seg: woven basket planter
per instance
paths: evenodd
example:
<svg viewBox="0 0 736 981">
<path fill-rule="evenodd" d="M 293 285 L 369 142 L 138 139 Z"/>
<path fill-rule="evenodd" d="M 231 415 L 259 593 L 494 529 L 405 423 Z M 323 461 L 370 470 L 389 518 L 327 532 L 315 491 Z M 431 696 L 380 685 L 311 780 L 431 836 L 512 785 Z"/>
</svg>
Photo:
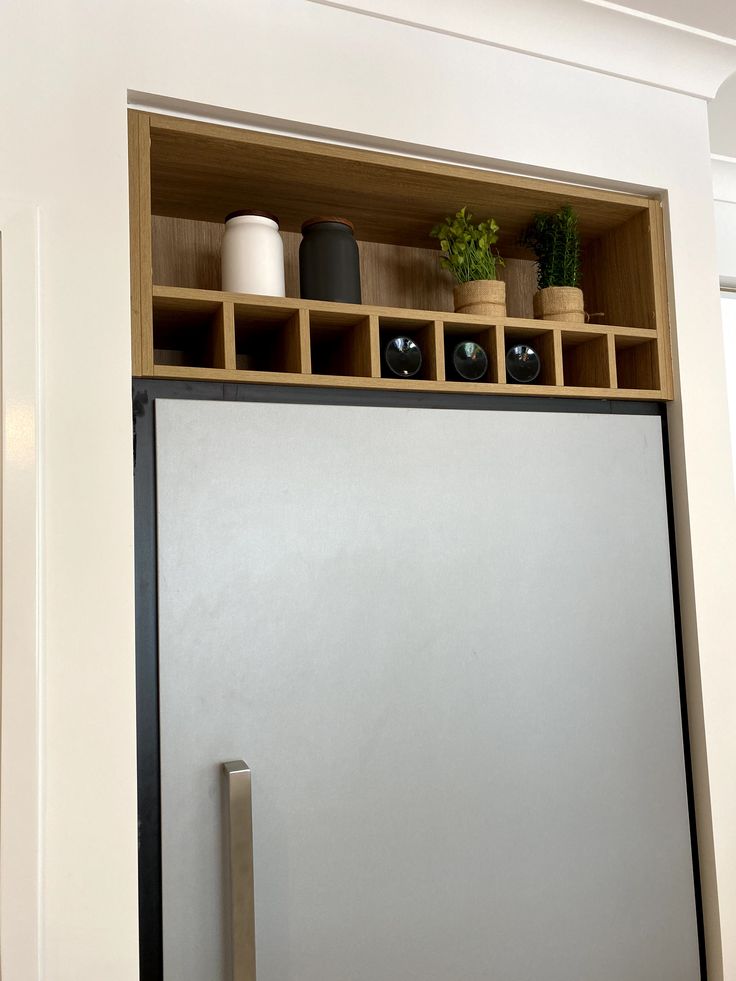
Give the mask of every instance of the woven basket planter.
<svg viewBox="0 0 736 981">
<path fill-rule="evenodd" d="M 533 299 L 534 315 L 536 319 L 548 320 L 572 323 L 585 323 L 584 300 L 582 290 L 574 287 L 547 287 L 535 293 Z"/>
<path fill-rule="evenodd" d="M 499 280 L 477 280 L 454 286 L 454 302 L 455 312 L 503 319 L 506 315 L 506 287 L 504 282 Z"/>
</svg>

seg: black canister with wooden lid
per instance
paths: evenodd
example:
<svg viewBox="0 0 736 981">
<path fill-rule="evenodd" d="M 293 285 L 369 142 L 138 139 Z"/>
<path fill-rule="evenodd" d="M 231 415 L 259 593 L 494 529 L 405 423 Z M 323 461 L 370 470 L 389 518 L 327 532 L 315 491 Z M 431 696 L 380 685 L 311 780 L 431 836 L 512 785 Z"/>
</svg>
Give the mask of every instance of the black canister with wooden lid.
<svg viewBox="0 0 736 981">
<path fill-rule="evenodd" d="M 302 298 L 352 303 L 361 303 L 361 292 L 359 254 L 352 223 L 343 218 L 328 216 L 312 218 L 302 225 L 302 239 L 299 252 L 300 282 L 300 294 Z"/>
</svg>

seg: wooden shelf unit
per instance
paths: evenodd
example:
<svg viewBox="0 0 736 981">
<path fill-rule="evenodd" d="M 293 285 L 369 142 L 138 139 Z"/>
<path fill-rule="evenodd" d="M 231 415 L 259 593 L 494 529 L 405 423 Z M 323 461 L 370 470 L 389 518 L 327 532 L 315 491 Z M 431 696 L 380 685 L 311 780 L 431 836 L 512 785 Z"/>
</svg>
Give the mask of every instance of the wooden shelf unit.
<svg viewBox="0 0 736 981">
<path fill-rule="evenodd" d="M 397 388 L 426 391 L 586 397 L 662 399 L 661 389 L 656 385 L 656 361 L 647 360 L 648 370 L 633 370 L 627 360 L 636 349 L 653 350 L 652 332 L 646 329 L 568 324 L 509 318 L 495 322 L 486 318 L 443 312 L 422 311 L 155 286 L 153 292 L 154 377 L 366 388 Z M 445 379 L 446 354 L 459 337 L 472 338 L 482 345 L 489 358 L 489 372 L 486 380 L 471 383 Z M 384 376 L 381 354 L 386 339 L 397 334 L 413 337 L 421 344 L 425 362 L 419 377 L 403 380 Z M 540 352 L 544 367 L 539 383 L 528 386 L 507 382 L 504 354 L 508 345 L 530 340 Z M 623 363 L 622 380 L 617 378 Z"/>
<path fill-rule="evenodd" d="M 136 376 L 344 387 L 630 399 L 670 399 L 672 390 L 662 214 L 660 200 L 508 175 L 133 111 L 129 115 L 132 282 L 133 369 Z M 435 222 L 465 204 L 478 217 L 494 216 L 501 226 L 500 250 L 506 258 L 508 318 L 498 321 L 452 313 L 452 280 L 439 267 L 437 251 L 427 233 Z M 587 310 L 603 316 L 586 325 L 534 321 L 531 300 L 536 286 L 535 262 L 518 244 L 521 231 L 536 211 L 552 210 L 568 202 L 577 210 L 584 252 L 583 285 Z M 225 213 L 244 207 L 259 207 L 278 213 L 284 241 L 287 298 L 238 295 L 220 291 L 220 253 Z M 297 299 L 299 230 L 302 220 L 317 214 L 343 214 L 353 220 L 359 245 L 364 304 L 350 305 Z M 382 376 L 381 353 L 387 339 L 399 333 L 415 338 L 424 353 L 421 376 L 407 380 Z M 445 367 L 453 345 L 462 339 L 473 339 L 485 348 L 490 363 L 486 378 L 473 384 L 446 380 Z M 510 344 L 529 341 L 541 353 L 542 373 L 534 385 L 507 384 L 504 353 Z"/>
</svg>

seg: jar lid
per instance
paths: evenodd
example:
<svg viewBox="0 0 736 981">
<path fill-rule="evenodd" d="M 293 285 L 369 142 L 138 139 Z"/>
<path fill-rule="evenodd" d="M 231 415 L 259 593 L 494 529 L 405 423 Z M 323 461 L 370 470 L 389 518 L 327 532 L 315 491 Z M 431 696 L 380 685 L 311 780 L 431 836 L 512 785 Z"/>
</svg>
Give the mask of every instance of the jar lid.
<svg viewBox="0 0 736 981">
<path fill-rule="evenodd" d="M 334 216 L 317 216 L 304 221 L 301 227 L 302 233 L 307 228 L 315 224 L 328 222 L 333 223 L 337 223 L 345 225 L 354 233 L 354 226 L 352 222 L 346 218 Z"/>
<path fill-rule="evenodd" d="M 244 209 L 246 210 L 237 210 L 230 213 L 225 217 L 225 223 L 236 217 L 249 216 L 264 217 L 274 222 L 278 225 L 279 221 L 276 215 L 262 210 Z"/>
</svg>

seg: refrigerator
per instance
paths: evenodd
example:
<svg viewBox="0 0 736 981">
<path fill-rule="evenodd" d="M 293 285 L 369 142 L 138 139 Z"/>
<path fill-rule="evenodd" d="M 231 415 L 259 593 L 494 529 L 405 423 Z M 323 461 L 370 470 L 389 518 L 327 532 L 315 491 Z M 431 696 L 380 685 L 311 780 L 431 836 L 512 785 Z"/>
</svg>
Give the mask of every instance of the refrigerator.
<svg viewBox="0 0 736 981">
<path fill-rule="evenodd" d="M 341 392 L 230 385 L 140 381 L 135 394 L 141 959 L 142 981 L 454 981 L 696 981 L 703 973 L 676 619 L 662 411 L 655 404 L 498 397 Z"/>
</svg>

